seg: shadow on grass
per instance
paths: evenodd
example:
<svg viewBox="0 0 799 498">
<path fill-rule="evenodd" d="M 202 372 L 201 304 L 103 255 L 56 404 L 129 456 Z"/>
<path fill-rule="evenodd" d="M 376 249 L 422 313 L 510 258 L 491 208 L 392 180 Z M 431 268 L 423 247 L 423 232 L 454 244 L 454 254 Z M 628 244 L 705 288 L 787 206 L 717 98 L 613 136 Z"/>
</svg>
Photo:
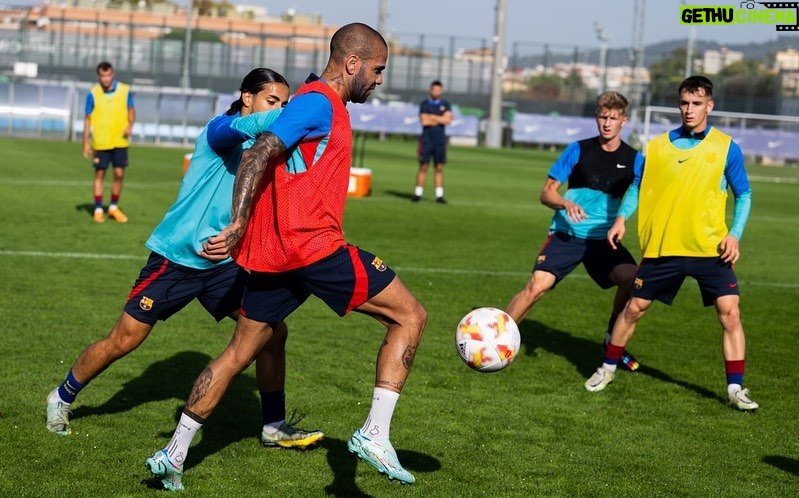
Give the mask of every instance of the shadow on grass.
<svg viewBox="0 0 799 498">
<path fill-rule="evenodd" d="M 92 215 L 94 211 L 95 207 L 94 204 L 88 203 L 81 203 L 83 204 L 78 204 L 75 206 L 75 210 L 79 212 L 84 212 L 88 214 L 88 215 Z"/>
<path fill-rule="evenodd" d="M 73 410 L 73 420 L 89 416 L 114 414 L 128 411 L 140 405 L 152 402 L 175 399 L 185 402 L 197 377 L 212 359 L 208 354 L 188 351 L 178 353 L 170 358 L 152 364 L 139 376 L 124 384 L 122 388 L 103 404 L 95 407 L 81 406 Z M 200 441 L 191 447 L 185 471 L 199 464 L 208 456 L 214 454 L 231 444 L 250 437 L 253 444 L 257 444 L 261 426 L 261 409 L 254 378 L 243 373 L 234 381 L 203 428 Z M 166 445 L 174 430 L 174 426 L 166 428 L 160 435 L 165 439 L 162 444 Z M 174 417 L 176 426 L 183 408 L 182 404 L 177 409 Z M 161 449 L 153 446 L 149 452 Z"/>
<path fill-rule="evenodd" d="M 763 458 L 763 462 L 784 471 L 799 477 L 799 460 L 782 456 L 774 455 L 768 455 Z"/>
<path fill-rule="evenodd" d="M 413 196 L 413 191 L 403 192 L 392 190 L 385 190 L 384 193 L 391 196 L 403 199 L 411 200 Z"/>
<path fill-rule="evenodd" d="M 122 388 L 103 404 L 95 407 L 79 406 L 73 412 L 73 420 L 98 415 L 108 415 L 129 411 L 137 406 L 156 401 L 176 399 L 184 403 L 196 378 L 212 359 L 208 354 L 188 351 L 178 353 L 170 358 L 151 364 L 140 376 L 125 383 Z M 254 378 L 248 375 L 240 375 L 232 384 L 207 422 L 202 428 L 201 439 L 191 447 L 184 470 L 188 471 L 203 462 L 206 457 L 216 454 L 229 445 L 245 439 L 250 439 L 254 445 L 258 445 L 261 426 L 261 409 Z M 325 488 L 328 495 L 344 497 L 368 497 L 355 484 L 355 474 L 358 458 L 349 452 L 345 441 L 327 438 L 320 445 L 327 450 L 327 459 L 334 476 L 334 481 Z M 414 451 L 397 450 L 398 458 L 409 471 L 430 472 L 440 469 L 441 465 L 437 459 Z M 173 435 L 174 425 L 160 433 L 165 446 Z M 141 482 L 149 488 L 163 489 L 158 479 L 148 479 Z M 176 426 L 183 408 L 182 404 L 176 410 L 174 416 Z M 146 448 L 148 455 L 161 447 Z"/>
<path fill-rule="evenodd" d="M 73 410 L 72 420 L 97 415 L 105 415 L 125 412 L 145 403 L 170 399 L 186 400 L 196 378 L 212 359 L 209 355 L 197 352 L 185 351 L 176 354 L 169 358 L 152 364 L 139 376 L 123 384 L 122 388 L 104 403 L 98 406 L 78 406 Z"/>
<path fill-rule="evenodd" d="M 597 342 L 574 336 L 567 332 L 550 327 L 538 321 L 526 319 L 519 324 L 522 343 L 528 356 L 536 356 L 538 348 L 566 358 L 572 364 L 583 377 L 588 378 L 602 361 L 602 338 L 598 332 L 599 343 Z"/>
<path fill-rule="evenodd" d="M 524 320 L 519 326 L 521 334 L 521 341 L 525 348 L 527 355 L 536 356 L 536 349 L 542 349 L 565 358 L 576 367 L 577 371 L 585 378 L 590 377 L 603 360 L 602 345 L 604 334 L 600 334 L 597 342 L 573 336 L 567 332 L 552 328 L 540 322 L 531 320 Z M 726 398 L 704 387 L 674 378 L 659 370 L 642 364 L 634 374 L 645 375 L 664 382 L 671 383 L 692 391 L 705 398 L 718 400 L 722 405 L 727 402 Z"/>
<path fill-rule="evenodd" d="M 327 451 L 327 461 L 334 475 L 334 481 L 325 487 L 325 493 L 329 496 L 345 498 L 366 498 L 370 496 L 359 489 L 355 481 L 356 471 L 359 460 L 357 456 L 349 452 L 346 442 L 338 439 L 326 438 L 321 444 Z M 412 473 L 421 472 L 426 473 L 439 470 L 442 466 L 438 460 L 428 455 L 408 450 L 397 450 L 397 456 L 404 467 Z M 371 471 L 378 472 L 369 463 L 361 461 L 360 465 L 366 465 Z M 397 487 L 402 486 L 398 481 Z"/>
</svg>

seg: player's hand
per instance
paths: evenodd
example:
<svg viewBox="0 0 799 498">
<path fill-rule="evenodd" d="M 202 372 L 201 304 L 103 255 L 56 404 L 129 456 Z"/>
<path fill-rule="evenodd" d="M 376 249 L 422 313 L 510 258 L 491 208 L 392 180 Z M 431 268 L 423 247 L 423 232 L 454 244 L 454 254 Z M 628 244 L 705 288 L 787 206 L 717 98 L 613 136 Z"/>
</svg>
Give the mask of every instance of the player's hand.
<svg viewBox="0 0 799 498">
<path fill-rule="evenodd" d="M 84 145 L 83 150 L 83 154 L 84 158 L 89 159 L 93 158 L 92 157 L 92 151 L 91 146 L 87 144 L 88 145 Z"/>
<path fill-rule="evenodd" d="M 607 239 L 612 248 L 615 250 L 617 249 L 617 245 L 622 239 L 626 231 L 625 220 L 623 217 L 617 217 L 614 223 L 609 230 L 607 234 Z"/>
<path fill-rule="evenodd" d="M 222 261 L 230 257 L 230 250 L 227 244 L 227 237 L 221 233 L 217 235 L 209 237 L 202 245 L 203 250 L 199 253 L 201 257 L 211 261 Z"/>
<path fill-rule="evenodd" d="M 204 258 L 213 261 L 217 261 L 225 259 L 230 256 L 231 251 L 238 245 L 244 228 L 240 222 L 235 222 L 230 224 L 218 234 L 209 238 L 203 244 L 203 250 L 198 254 Z"/>
<path fill-rule="evenodd" d="M 720 258 L 726 263 L 734 264 L 740 258 L 739 241 L 734 236 L 727 234 L 719 245 Z"/>
<path fill-rule="evenodd" d="M 125 128 L 123 132 L 123 137 L 127 139 L 128 138 L 131 136 L 132 132 L 132 128 L 129 126 Z"/>
<path fill-rule="evenodd" d="M 569 220 L 576 223 L 588 218 L 587 214 L 585 212 L 581 206 L 571 201 L 565 201 L 564 206 L 567 216 Z"/>
</svg>

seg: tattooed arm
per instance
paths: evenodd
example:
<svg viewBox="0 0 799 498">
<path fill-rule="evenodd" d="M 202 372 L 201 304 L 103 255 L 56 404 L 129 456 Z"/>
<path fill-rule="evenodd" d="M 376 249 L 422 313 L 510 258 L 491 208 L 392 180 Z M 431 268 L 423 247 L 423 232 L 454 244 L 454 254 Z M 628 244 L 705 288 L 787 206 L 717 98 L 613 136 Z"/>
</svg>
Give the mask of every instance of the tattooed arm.
<svg viewBox="0 0 799 498">
<path fill-rule="evenodd" d="M 269 132 L 264 132 L 256 141 L 252 147 L 244 152 L 235 178 L 233 192 L 233 207 L 231 219 L 231 224 L 214 237 L 209 237 L 208 241 L 203 244 L 205 257 L 213 260 L 213 249 L 224 243 L 224 249 L 228 254 L 238 244 L 250 218 L 252 205 L 255 199 L 255 194 L 270 160 L 286 152 L 286 148 L 282 141 L 275 135 Z"/>
</svg>

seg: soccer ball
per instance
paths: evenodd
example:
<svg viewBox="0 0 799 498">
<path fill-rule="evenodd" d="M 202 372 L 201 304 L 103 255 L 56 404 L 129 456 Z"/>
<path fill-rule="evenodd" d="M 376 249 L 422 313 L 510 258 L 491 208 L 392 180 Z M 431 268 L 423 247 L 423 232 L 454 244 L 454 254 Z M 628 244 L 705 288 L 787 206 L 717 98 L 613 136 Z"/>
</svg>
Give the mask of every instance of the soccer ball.
<svg viewBox="0 0 799 498">
<path fill-rule="evenodd" d="M 507 367 L 516 357 L 520 348 L 520 335 L 517 324 L 507 313 L 499 309 L 490 307 L 482 307 L 473 310 L 463 317 L 456 330 L 456 348 L 461 358 L 469 367 L 482 372 L 495 372 Z"/>
</svg>

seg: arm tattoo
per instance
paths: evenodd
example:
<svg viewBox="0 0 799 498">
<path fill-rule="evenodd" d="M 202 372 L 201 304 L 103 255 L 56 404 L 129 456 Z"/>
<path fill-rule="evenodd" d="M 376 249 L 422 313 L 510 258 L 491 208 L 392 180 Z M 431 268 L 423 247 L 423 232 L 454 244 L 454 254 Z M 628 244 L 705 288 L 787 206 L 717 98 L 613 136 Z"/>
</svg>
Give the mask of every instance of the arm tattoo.
<svg viewBox="0 0 799 498">
<path fill-rule="evenodd" d="M 233 206 L 231 224 L 239 224 L 239 229 L 230 235 L 228 247 L 234 247 L 238 242 L 251 215 L 251 208 L 264 172 L 270 160 L 286 152 L 285 146 L 281 140 L 272 133 L 266 132 L 259 137 L 251 148 L 244 153 L 235 178 L 233 197 Z"/>
<path fill-rule="evenodd" d="M 191 409 L 194 405 L 204 398 L 208 391 L 213 378 L 213 373 L 210 367 L 206 367 L 195 382 L 186 405 L 186 409 Z"/>
</svg>

